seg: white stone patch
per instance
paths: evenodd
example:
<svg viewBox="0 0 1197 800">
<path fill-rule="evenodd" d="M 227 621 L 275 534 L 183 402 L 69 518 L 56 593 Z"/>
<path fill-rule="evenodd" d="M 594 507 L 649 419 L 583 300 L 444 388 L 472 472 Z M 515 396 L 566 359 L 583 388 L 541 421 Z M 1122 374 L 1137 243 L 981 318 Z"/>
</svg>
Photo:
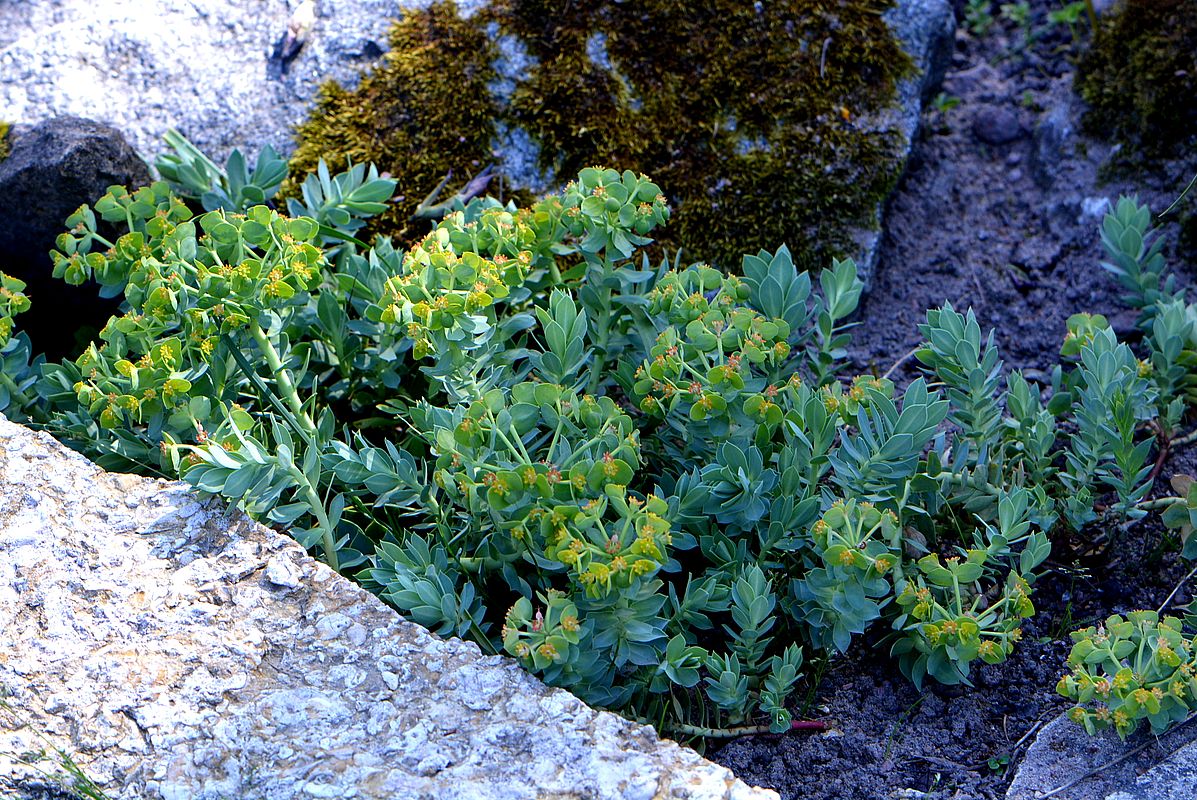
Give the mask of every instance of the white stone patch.
<svg viewBox="0 0 1197 800">
<path fill-rule="evenodd" d="M 522 800 L 555 797 L 753 800 L 777 796 L 739 783 L 729 772 L 631 722 L 589 708 L 569 694 L 547 688 L 504 657 L 482 656 L 475 644 L 437 638 L 388 609 L 376 598 L 311 560 L 296 543 L 173 484 L 107 474 L 48 438 L 0 419 L 0 669 L 0 680 L 26 725 L 0 713 L 0 796 L 18 795 L 38 774 L 5 755 L 42 747 L 37 730 L 68 752 L 113 800 L 326 797 Z"/>
</svg>

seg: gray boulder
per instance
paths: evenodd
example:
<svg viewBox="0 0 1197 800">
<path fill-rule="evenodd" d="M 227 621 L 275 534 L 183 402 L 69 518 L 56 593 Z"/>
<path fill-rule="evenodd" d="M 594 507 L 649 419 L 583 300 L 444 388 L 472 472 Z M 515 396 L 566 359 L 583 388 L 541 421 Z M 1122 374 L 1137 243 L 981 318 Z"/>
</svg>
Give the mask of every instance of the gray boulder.
<svg viewBox="0 0 1197 800">
<path fill-rule="evenodd" d="M 1123 742 L 1111 731 L 1091 738 L 1082 728 L 1061 715 L 1044 727 L 1030 746 L 1008 790 L 1007 800 L 1036 800 L 1048 792 L 1070 785 L 1068 789 L 1053 795 L 1054 800 L 1191 800 L 1197 796 L 1197 725 L 1190 723 L 1156 738 L 1145 728 Z M 1099 768 L 1100 772 L 1088 777 L 1089 773 Z"/>
<path fill-rule="evenodd" d="M 564 691 L 547 688 L 508 658 L 482 655 L 474 644 L 438 638 L 312 559 L 292 540 L 196 497 L 185 485 L 107 473 L 48 437 L 0 418 L 0 692 L 0 797 L 66 796 L 45 791 L 55 763 L 30 764 L 19 755 L 51 746 L 65 751 L 113 799 L 152 798 L 171 800 L 351 798 L 454 800 L 652 800 L 777 800 L 774 792 L 749 788 L 725 769 L 637 724 L 590 708 Z"/>
<path fill-rule="evenodd" d="M 975 137 L 986 144 L 995 145 L 1001 145 L 1010 143 L 1022 137 L 1024 133 L 1017 116 L 1011 109 L 1001 106 L 985 105 L 973 117 L 972 131 Z"/>
<path fill-rule="evenodd" d="M 915 75 L 900 82 L 897 88 L 897 101 L 893 108 L 885 110 L 872 123 L 876 128 L 896 130 L 902 138 L 900 157 L 904 164 L 909 157 L 919 130 L 923 106 L 938 92 L 950 63 L 955 44 L 956 21 L 949 0 L 898 0 L 897 5 L 887 13 L 886 19 L 897 38 L 912 58 L 918 70 Z M 868 291 L 878 259 L 883 231 L 885 203 L 881 202 L 876 209 L 876 228 L 859 231 L 855 237 L 860 252 L 856 257 L 860 277 Z"/>
<path fill-rule="evenodd" d="M 35 122 L 54 116 L 74 114 L 98 118 L 121 129 L 140 152 L 148 156 L 160 151 L 162 134 L 176 127 L 204 150 L 222 161 L 234 146 L 255 151 L 265 144 L 289 151 L 292 128 L 303 119 L 321 83 L 330 79 L 350 83 L 386 49 L 388 25 L 412 0 L 318 0 L 310 27 L 298 37 L 302 45 L 284 66 L 281 51 L 293 15 L 305 16 L 302 0 L 142 0 L 120 3 L 89 0 L 31 0 L 0 5 L 0 117 L 17 122 Z"/>
<path fill-rule="evenodd" d="M 94 287 L 73 287 L 52 278 L 49 254 L 58 235 L 64 231 L 63 221 L 83 203 L 92 203 L 112 185 L 143 185 L 150 181 L 150 170 L 115 127 L 76 117 L 60 117 L 31 126 L 16 125 L 10 134 L 11 154 L 0 162 L 0 269 L 28 282 L 27 294 L 38 304 L 33 312 L 23 317 L 20 326 L 32 336 L 40 351 L 63 357 L 74 347 L 74 330 L 88 326 L 98 330 L 117 309 L 117 302 L 98 298 Z M 71 319 L 74 326 L 63 326 L 63 319 Z"/>
</svg>

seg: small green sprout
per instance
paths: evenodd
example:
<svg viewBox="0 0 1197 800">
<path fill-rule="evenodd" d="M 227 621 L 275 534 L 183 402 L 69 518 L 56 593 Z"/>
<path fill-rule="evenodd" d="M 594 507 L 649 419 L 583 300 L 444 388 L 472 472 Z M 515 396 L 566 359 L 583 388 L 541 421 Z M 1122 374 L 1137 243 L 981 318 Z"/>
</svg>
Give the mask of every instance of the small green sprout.
<svg viewBox="0 0 1197 800">
<path fill-rule="evenodd" d="M 989 30 L 994 22 L 994 18 L 991 12 L 992 8 L 992 0 L 968 0 L 965 7 L 964 14 L 965 23 L 971 33 L 976 36 L 984 36 Z"/>
</svg>

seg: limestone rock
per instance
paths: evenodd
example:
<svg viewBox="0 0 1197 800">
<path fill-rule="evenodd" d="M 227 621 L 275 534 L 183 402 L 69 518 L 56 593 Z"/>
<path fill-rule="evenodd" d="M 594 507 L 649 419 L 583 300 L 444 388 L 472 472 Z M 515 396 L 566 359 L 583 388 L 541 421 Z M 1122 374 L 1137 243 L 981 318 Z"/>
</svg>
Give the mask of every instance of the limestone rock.
<svg viewBox="0 0 1197 800">
<path fill-rule="evenodd" d="M 198 498 L 185 485 L 107 473 L 45 436 L 0 419 L 0 681 L 13 711 L 0 710 L 0 794 L 38 797 L 46 782 L 13 755 L 45 746 L 36 731 L 73 756 L 85 773 L 113 798 L 162 798 L 169 800 L 336 798 L 520 799 L 677 798 L 740 800 L 775 797 L 774 792 L 752 789 L 697 754 L 610 713 L 595 711 L 564 691 L 547 688 L 507 658 L 482 655 L 474 644 L 440 639 L 388 609 L 378 599 L 309 558 L 292 540 Z"/>
<path fill-rule="evenodd" d="M 1098 737 L 1090 737 L 1077 725 L 1062 715 L 1045 725 L 1028 749 L 1007 793 L 1007 800 L 1035 800 L 1043 794 L 1066 785 L 1100 767 L 1108 767 L 1054 797 L 1058 800 L 1190 800 L 1197 795 L 1197 726 L 1191 723 L 1156 738 L 1145 727 L 1124 743 L 1113 733 L 1108 731 Z"/>
<path fill-rule="evenodd" d="M 910 155 L 919 127 L 923 105 L 938 91 L 950 63 L 955 44 L 956 21 L 949 0 L 899 0 L 898 4 L 886 14 L 886 19 L 897 38 L 912 58 L 918 71 L 915 75 L 900 82 L 897 88 L 897 103 L 875 123 L 880 127 L 890 127 L 899 132 L 904 143 L 900 156 L 904 162 Z M 860 277 L 868 291 L 880 251 L 885 203 L 879 203 L 876 214 L 877 223 L 876 230 L 861 230 L 856 237 L 860 249 L 857 259 Z"/>
<path fill-rule="evenodd" d="M 89 0 L 34 0 L 0 5 L 0 116 L 12 122 L 31 122 L 66 114 L 98 117 L 122 130 L 139 151 L 149 156 L 161 150 L 160 137 L 173 126 L 221 162 L 234 146 L 256 152 L 265 143 L 288 152 L 292 128 L 303 118 L 321 83 L 330 79 L 352 83 L 360 69 L 372 63 L 385 49 L 388 24 L 413 0 L 317 0 L 311 28 L 302 34 L 298 52 L 284 65 L 280 52 L 293 14 L 299 10 L 303 0 L 142 0 L 124 3 Z"/>
</svg>

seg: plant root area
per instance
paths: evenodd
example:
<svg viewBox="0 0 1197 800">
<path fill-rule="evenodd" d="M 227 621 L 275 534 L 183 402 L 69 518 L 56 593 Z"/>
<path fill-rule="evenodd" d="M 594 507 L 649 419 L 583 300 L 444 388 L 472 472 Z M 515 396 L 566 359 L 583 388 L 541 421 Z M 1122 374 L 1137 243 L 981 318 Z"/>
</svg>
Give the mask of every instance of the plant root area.
<svg viewBox="0 0 1197 800">
<path fill-rule="evenodd" d="M 1073 90 L 1074 63 L 1090 39 L 1083 19 L 1074 41 L 1066 25 L 1051 25 L 1046 15 L 1061 4 L 1044 0 L 1031 4 L 1032 42 L 993 5 L 994 24 L 983 36 L 968 32 L 958 3 L 957 49 L 942 91 L 960 103 L 929 104 L 908 170 L 889 206 L 880 261 L 854 330 L 853 365 L 861 373 L 883 373 L 917 345 L 925 311 L 949 301 L 958 309 L 974 308 L 983 329 L 993 328 L 1007 366 L 1048 382 L 1071 313 L 1105 313 L 1120 337 L 1136 346 L 1135 314 L 1126 307 L 1113 277 L 1099 267 L 1103 257 L 1098 231 L 1107 200 L 1134 193 L 1158 215 L 1178 197 L 1197 168 L 1196 155 L 1114 171 L 1107 167 L 1116 146 L 1081 134 L 1082 103 Z M 1191 567 L 1155 516 L 1120 531 L 1116 523 L 1054 542 L 1047 572 L 1033 586 L 1037 615 L 1024 626 L 1024 641 L 1007 663 L 973 670 L 973 687 L 929 684 L 921 695 L 899 672 L 880 631 L 830 663 L 797 715 L 827 721 L 830 731 L 745 738 L 710 747 L 707 755 L 750 783 L 776 789 L 784 800 L 912 798 L 991 800 L 1002 797 L 1037 729 L 1069 706 L 1053 689 L 1064 670 L 1072 631 L 1116 613 L 1159 606 Z M 1181 243 L 1176 211 L 1160 222 L 1167 261 L 1181 286 L 1197 283 L 1197 252 Z M 1169 495 L 1169 476 L 1197 473 L 1197 444 L 1172 452 L 1152 493 Z M 912 358 L 891 373 L 900 385 L 918 374 Z M 1177 592 L 1172 609 L 1191 600 L 1197 577 Z M 1194 198 L 1182 202 L 1191 215 Z"/>
</svg>

